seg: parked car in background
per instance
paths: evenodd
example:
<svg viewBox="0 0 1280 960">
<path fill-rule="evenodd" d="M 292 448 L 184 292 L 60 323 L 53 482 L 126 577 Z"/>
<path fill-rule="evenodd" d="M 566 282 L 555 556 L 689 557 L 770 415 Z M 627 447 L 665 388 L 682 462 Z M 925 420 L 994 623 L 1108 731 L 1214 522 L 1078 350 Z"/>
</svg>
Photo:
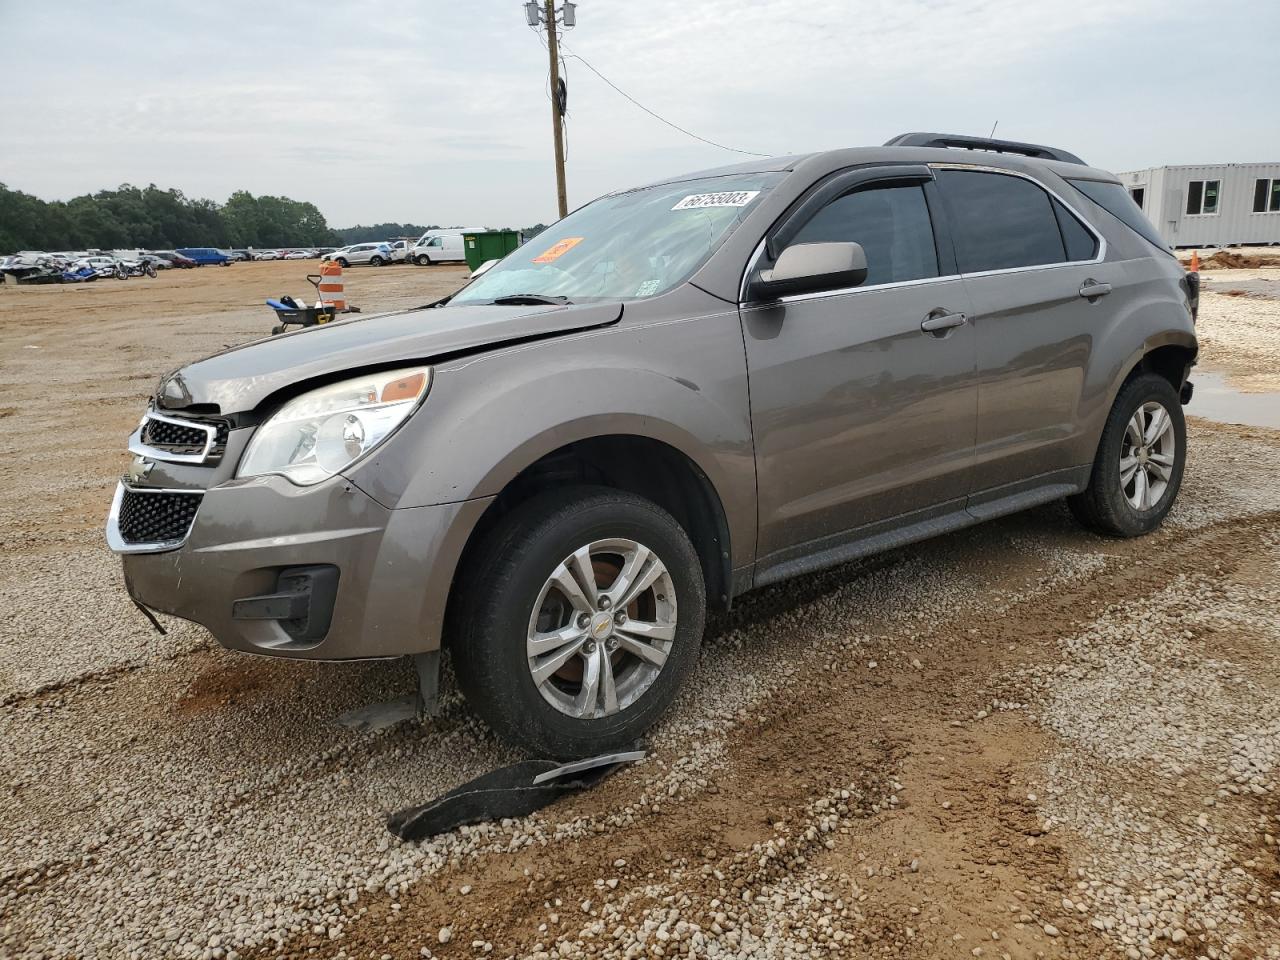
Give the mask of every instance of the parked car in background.
<svg viewBox="0 0 1280 960">
<path fill-rule="evenodd" d="M 172 261 L 154 252 L 148 252 L 143 254 L 139 259 L 144 262 L 149 262 L 157 269 L 172 269 L 175 265 Z"/>
<path fill-rule="evenodd" d="M 251 261 L 253 258 L 251 251 L 237 248 L 226 251 L 234 262 Z"/>
<path fill-rule="evenodd" d="M 390 262 L 391 256 L 390 246 L 386 242 L 354 244 L 338 249 L 327 255 L 324 259 L 335 262 L 344 268 L 356 264 L 367 264 L 373 266 L 380 266 Z"/>
<path fill-rule="evenodd" d="M 226 266 L 232 262 L 228 254 L 216 248 L 178 248 L 176 252 L 191 259 L 197 266 L 214 265 Z"/>
<path fill-rule="evenodd" d="M 466 229 L 457 230 L 435 230 L 424 233 L 410 250 L 408 255 L 410 260 L 420 266 L 425 266 L 437 263 L 458 262 L 465 262 L 464 234 L 485 232 L 484 228 Z"/>
<path fill-rule="evenodd" d="M 312 258 L 313 254 L 309 251 L 305 250 L 291 250 L 284 254 L 282 259 L 289 260 L 299 260 Z"/>
<path fill-rule="evenodd" d="M 160 257 L 169 261 L 173 266 L 186 269 L 193 268 L 197 265 L 194 259 L 172 250 L 152 251 L 155 255 Z"/>
<path fill-rule="evenodd" d="M 92 255 L 81 258 L 74 263 L 78 266 L 88 266 L 95 270 L 102 270 L 108 268 L 114 269 L 116 265 L 122 262 L 118 257 L 106 255 Z"/>
</svg>

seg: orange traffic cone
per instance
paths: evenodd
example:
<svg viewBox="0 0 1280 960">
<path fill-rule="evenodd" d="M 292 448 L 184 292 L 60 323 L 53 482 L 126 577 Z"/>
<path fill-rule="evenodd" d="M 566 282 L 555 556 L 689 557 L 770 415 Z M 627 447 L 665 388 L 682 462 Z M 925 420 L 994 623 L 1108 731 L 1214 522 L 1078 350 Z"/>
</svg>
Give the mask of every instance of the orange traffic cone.
<svg viewBox="0 0 1280 960">
<path fill-rule="evenodd" d="M 1198 251 L 1193 251 L 1188 271 L 1194 273 L 1198 273 L 1200 269 L 1200 263 L 1198 255 Z"/>
<path fill-rule="evenodd" d="M 347 306 L 344 296 L 344 289 L 341 264 L 331 261 L 327 261 L 321 265 L 320 271 L 321 277 L 318 287 L 321 301 L 325 304 L 331 306 L 338 312 L 345 311 Z"/>
</svg>

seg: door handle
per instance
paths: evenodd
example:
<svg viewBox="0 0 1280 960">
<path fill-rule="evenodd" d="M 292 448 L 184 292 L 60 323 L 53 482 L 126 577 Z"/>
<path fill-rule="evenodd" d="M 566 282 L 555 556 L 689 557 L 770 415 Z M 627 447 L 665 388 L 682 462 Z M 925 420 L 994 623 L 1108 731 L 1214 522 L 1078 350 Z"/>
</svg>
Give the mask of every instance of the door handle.
<svg viewBox="0 0 1280 960">
<path fill-rule="evenodd" d="M 1088 300 L 1091 302 L 1102 296 L 1110 293 L 1112 289 L 1112 284 L 1105 282 L 1099 282 L 1090 278 L 1085 280 L 1079 289 L 1079 296 Z"/>
<path fill-rule="evenodd" d="M 939 338 L 945 337 L 951 329 L 965 324 L 968 319 L 965 314 L 957 312 L 947 312 L 943 309 L 939 308 L 928 315 L 920 324 L 921 330 Z"/>
</svg>

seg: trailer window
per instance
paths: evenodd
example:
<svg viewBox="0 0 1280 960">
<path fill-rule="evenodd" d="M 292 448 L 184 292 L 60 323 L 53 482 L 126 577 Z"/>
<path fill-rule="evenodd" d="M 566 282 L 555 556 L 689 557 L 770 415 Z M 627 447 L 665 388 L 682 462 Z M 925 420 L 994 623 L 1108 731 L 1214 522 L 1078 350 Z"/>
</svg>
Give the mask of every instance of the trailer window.
<svg viewBox="0 0 1280 960">
<path fill-rule="evenodd" d="M 1191 215 L 1209 215 L 1218 213 L 1218 206 L 1220 187 L 1220 180 L 1195 180 L 1188 183 L 1186 214 Z"/>
<path fill-rule="evenodd" d="M 1280 178 L 1274 179 L 1256 179 L 1255 185 L 1253 211 L 1257 213 L 1268 212 L 1280 212 Z"/>
</svg>

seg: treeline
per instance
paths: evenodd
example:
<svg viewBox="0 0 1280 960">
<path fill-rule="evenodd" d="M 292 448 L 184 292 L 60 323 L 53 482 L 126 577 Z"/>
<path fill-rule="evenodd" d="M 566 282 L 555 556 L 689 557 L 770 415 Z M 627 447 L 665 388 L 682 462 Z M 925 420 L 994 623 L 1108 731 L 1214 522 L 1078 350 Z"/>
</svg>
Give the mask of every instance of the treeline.
<svg viewBox="0 0 1280 960">
<path fill-rule="evenodd" d="M 183 246 L 260 247 L 337 245 L 341 241 L 314 204 L 281 197 L 252 195 L 244 190 L 234 193 L 224 205 L 205 199 L 189 198 L 177 189 L 162 189 L 153 184 L 143 188 L 125 184 L 114 190 L 105 190 L 64 201 L 47 201 L 0 184 L 0 254 L 30 249 L 46 251 L 125 248 L 166 249 Z"/>
<path fill-rule="evenodd" d="M 348 244 L 385 241 L 392 238 L 407 237 L 419 238 L 427 231 L 441 229 L 442 225 L 426 225 L 388 222 L 368 226 L 360 225 L 344 228 L 338 228 L 336 232 L 341 238 L 342 244 Z M 524 236 L 528 238 L 545 229 L 545 225 L 540 223 L 534 226 L 523 228 Z"/>
<path fill-rule="evenodd" d="M 338 228 L 336 232 L 344 245 L 357 243 L 380 242 L 395 237 L 412 237 L 416 239 L 429 230 L 438 229 L 439 224 L 423 225 L 407 223 L 386 222 L 367 226 L 359 225 L 343 228 Z"/>
</svg>

